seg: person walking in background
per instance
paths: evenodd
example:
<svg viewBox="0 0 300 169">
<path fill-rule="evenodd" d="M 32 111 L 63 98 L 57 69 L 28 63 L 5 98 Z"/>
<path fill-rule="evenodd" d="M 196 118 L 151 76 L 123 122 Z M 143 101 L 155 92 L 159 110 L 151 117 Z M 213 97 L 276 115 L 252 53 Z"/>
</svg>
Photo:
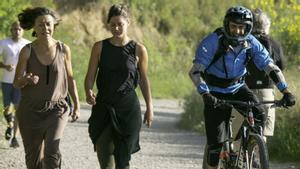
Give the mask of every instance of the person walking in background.
<svg viewBox="0 0 300 169">
<path fill-rule="evenodd" d="M 269 32 L 271 24 L 270 18 L 260 9 L 258 8 L 252 11 L 254 20 L 252 33 L 256 39 L 258 39 L 262 45 L 266 48 L 274 62 L 282 71 L 284 68 L 284 58 L 283 51 L 281 45 L 269 36 Z M 266 72 L 258 69 L 251 60 L 247 66 L 248 74 L 246 77 L 246 83 L 251 90 L 258 96 L 259 100 L 263 101 L 274 100 L 274 84 L 271 79 L 267 76 Z M 269 136 L 273 136 L 274 132 L 275 122 L 275 108 L 272 108 L 271 105 L 263 105 L 266 113 L 266 119 L 264 131 L 264 136 Z M 266 142 L 266 137 L 264 138 Z"/>
<path fill-rule="evenodd" d="M 107 23 L 112 34 L 112 37 L 96 42 L 92 49 L 89 65 L 85 80 L 86 103 L 93 105 L 92 113 L 88 121 L 89 125 L 89 133 L 99 160 L 101 168 L 110 169 L 129 169 L 129 162 L 131 158 L 131 154 L 140 150 L 139 141 L 139 134 L 141 126 L 141 111 L 139 101 L 135 91 L 136 86 L 139 85 L 146 103 L 146 112 L 144 116 L 144 122 L 150 128 L 153 118 L 153 108 L 150 87 L 150 83 L 147 76 L 148 60 L 148 56 L 146 48 L 141 44 L 130 39 L 127 34 L 127 29 L 130 22 L 128 8 L 124 5 L 112 5 L 109 11 Z M 98 92 L 96 97 L 92 89 L 96 79 Z"/>
<path fill-rule="evenodd" d="M 23 141 L 25 152 L 26 165 L 28 169 L 56 169 L 61 168 L 61 156 L 59 148 L 60 141 L 70 113 L 73 122 L 79 118 L 79 111 L 80 107 L 76 84 L 73 75 L 71 61 L 71 55 L 70 48 L 61 42 L 53 38 L 54 31 L 60 20 L 58 15 L 50 9 L 42 7 L 28 8 L 22 11 L 18 16 L 21 27 L 26 30 L 34 29 L 32 35 L 37 38 L 33 42 L 25 46 L 20 53 L 20 58 L 16 68 L 16 74 L 14 80 L 14 86 L 21 89 L 21 100 L 18 108 L 16 114 L 19 121 L 19 125 L 20 131 Z M 68 104 L 65 99 L 67 97 L 68 91 L 73 101 L 73 110 L 71 113 Z"/>
<path fill-rule="evenodd" d="M 282 101 L 288 106 L 293 106 L 295 103 L 295 98 L 292 93 L 288 90 L 288 86 L 282 73 L 278 67 L 273 62 L 268 52 L 260 43 L 256 38 L 251 35 L 253 20 L 252 12 L 248 9 L 242 6 L 236 6 L 228 9 L 223 20 L 223 26 L 203 39 L 198 46 L 192 68 L 189 73 L 190 77 L 204 101 L 204 113 L 207 142 L 207 155 L 208 169 L 213 169 L 217 168 L 220 152 L 224 142 L 228 139 L 228 134 L 229 130 L 228 126 L 231 115 L 232 107 L 226 106 L 216 106 L 219 100 L 233 100 L 258 102 L 258 99 L 252 91 L 246 86 L 244 77 L 247 73 L 246 64 L 252 59 L 256 67 L 265 71 L 270 78 L 275 82 L 276 86 L 281 92 L 283 96 Z M 258 125 L 264 126 L 265 116 L 263 106 L 254 106 L 253 113 Z M 238 111 L 246 111 L 246 108 L 237 106 Z"/>
<path fill-rule="evenodd" d="M 15 74 L 16 66 L 19 59 L 19 51 L 27 44 L 31 42 L 28 40 L 23 38 L 23 30 L 20 25 L 20 23 L 16 21 L 17 22 L 13 22 L 10 29 L 11 37 L 4 39 L 0 41 L 0 54 L 3 58 L 1 63 L 0 61 L 0 67 L 4 70 L 1 84 L 2 90 L 3 101 L 4 111 L 4 116 L 7 122 L 7 128 L 5 132 L 5 139 L 10 141 L 10 147 L 16 148 L 20 146 L 16 138 L 17 133 L 18 129 L 18 124 L 17 120 L 14 116 L 13 109 L 16 110 L 19 104 L 20 99 L 21 95 L 20 90 L 13 86 L 13 81 Z M 13 104 L 13 107 L 10 105 Z"/>
</svg>

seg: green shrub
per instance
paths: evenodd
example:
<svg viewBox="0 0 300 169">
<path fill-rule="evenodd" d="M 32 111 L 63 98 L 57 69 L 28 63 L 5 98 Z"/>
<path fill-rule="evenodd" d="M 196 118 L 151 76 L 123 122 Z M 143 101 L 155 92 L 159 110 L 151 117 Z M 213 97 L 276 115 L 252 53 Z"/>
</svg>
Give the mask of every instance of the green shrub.
<svg viewBox="0 0 300 169">
<path fill-rule="evenodd" d="M 279 39 L 283 46 L 286 55 L 289 62 L 295 64 L 299 64 L 300 60 L 300 52 L 299 48 L 300 40 L 299 34 L 300 26 L 300 5 L 298 0 L 292 0 L 288 1 L 284 0 L 267 0 L 261 1 L 257 0 L 251 4 L 252 9 L 253 8 L 259 7 L 268 13 L 267 14 L 271 17 L 272 23 L 270 31 L 271 35 Z"/>
<path fill-rule="evenodd" d="M 271 159 L 275 159 L 279 161 L 300 161 L 300 127 L 299 129 L 300 123 L 300 115 L 296 114 L 292 116 L 288 115 L 288 116 L 283 114 L 286 114 L 291 113 L 290 110 L 278 111 L 277 114 L 276 120 L 275 135 L 269 139 L 268 140 L 268 145 L 270 157 Z"/>
<path fill-rule="evenodd" d="M 205 131 L 204 120 L 203 110 L 204 106 L 201 96 L 195 91 L 194 91 L 184 98 L 184 111 L 185 113 L 183 114 L 179 125 L 183 128 L 197 131 L 201 133 L 204 133 Z"/>
<path fill-rule="evenodd" d="M 22 0 L 10 0 L 6 1 L 1 1 L 0 6 L 0 31 L 1 29 L 0 35 L 0 39 L 5 38 L 5 37 L 10 35 L 10 27 L 13 22 L 17 20 L 17 14 L 24 8 L 29 6 L 29 1 L 27 0 L 26 1 Z"/>
<path fill-rule="evenodd" d="M 286 78 L 289 83 L 289 87 L 292 93 L 296 95 L 296 105 L 294 107 L 287 109 L 276 109 L 276 116 L 275 131 L 274 136 L 269 139 L 268 140 L 269 153 L 272 160 L 273 159 L 284 161 L 300 161 L 300 127 L 299 129 L 300 123 L 300 105 L 298 104 L 299 100 L 297 98 L 300 98 L 300 82 L 298 76 L 299 68 L 292 68 L 285 72 Z M 278 98 L 283 97 L 278 92 Z"/>
</svg>

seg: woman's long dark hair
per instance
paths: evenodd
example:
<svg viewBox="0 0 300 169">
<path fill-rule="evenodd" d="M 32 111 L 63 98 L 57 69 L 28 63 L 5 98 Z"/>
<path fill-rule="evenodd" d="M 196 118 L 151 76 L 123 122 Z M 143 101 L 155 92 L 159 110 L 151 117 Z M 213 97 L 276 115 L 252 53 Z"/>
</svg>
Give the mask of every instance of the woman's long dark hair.
<svg viewBox="0 0 300 169">
<path fill-rule="evenodd" d="M 35 21 L 38 16 L 47 15 L 51 15 L 54 19 L 55 20 L 54 27 L 58 26 L 61 20 L 58 14 L 52 10 L 48 8 L 44 7 L 37 7 L 35 8 L 27 8 L 20 13 L 18 15 L 18 19 L 20 23 L 20 26 L 25 30 L 29 30 L 33 28 Z M 36 33 L 34 32 L 33 31 L 32 36 L 36 36 Z"/>
</svg>

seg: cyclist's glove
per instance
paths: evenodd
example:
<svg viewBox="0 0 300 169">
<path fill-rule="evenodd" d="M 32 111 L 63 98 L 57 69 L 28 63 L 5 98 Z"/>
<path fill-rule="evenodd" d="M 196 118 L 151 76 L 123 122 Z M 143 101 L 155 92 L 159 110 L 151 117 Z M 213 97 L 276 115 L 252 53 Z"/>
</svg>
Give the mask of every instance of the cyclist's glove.
<svg viewBox="0 0 300 169">
<path fill-rule="evenodd" d="M 281 100 L 281 104 L 282 102 L 283 106 L 291 106 L 295 105 L 295 101 L 296 103 L 295 98 L 295 97 L 292 93 L 288 92 L 286 94 L 285 92 L 282 99 Z"/>
<path fill-rule="evenodd" d="M 210 106 L 214 106 L 218 103 L 218 99 L 216 97 L 209 93 L 206 93 L 202 95 L 203 100 L 206 105 Z"/>
</svg>

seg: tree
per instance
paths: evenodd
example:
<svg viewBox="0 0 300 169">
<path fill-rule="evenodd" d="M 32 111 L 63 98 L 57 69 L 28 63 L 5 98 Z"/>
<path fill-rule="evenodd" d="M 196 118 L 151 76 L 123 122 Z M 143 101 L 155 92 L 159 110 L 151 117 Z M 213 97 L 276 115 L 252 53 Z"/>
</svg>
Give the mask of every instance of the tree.
<svg viewBox="0 0 300 169">
<path fill-rule="evenodd" d="M 30 5 L 29 0 L 8 0 L 4 1 L 1 1 L 0 6 L 0 28 L 1 32 L 0 33 L 0 37 L 2 38 L 9 35 L 10 33 L 10 31 L 9 30 L 12 23 L 17 20 L 17 14 L 21 12 L 21 10 L 29 6 Z"/>
<path fill-rule="evenodd" d="M 300 38 L 299 34 L 300 30 L 300 5 L 298 0 L 265 0 L 263 1 L 257 0 L 252 4 L 252 8 L 258 7 L 265 11 L 271 17 L 272 21 L 271 34 L 278 39 L 279 39 L 284 48 L 284 52 L 290 64 L 298 64 L 300 61 Z"/>
</svg>

